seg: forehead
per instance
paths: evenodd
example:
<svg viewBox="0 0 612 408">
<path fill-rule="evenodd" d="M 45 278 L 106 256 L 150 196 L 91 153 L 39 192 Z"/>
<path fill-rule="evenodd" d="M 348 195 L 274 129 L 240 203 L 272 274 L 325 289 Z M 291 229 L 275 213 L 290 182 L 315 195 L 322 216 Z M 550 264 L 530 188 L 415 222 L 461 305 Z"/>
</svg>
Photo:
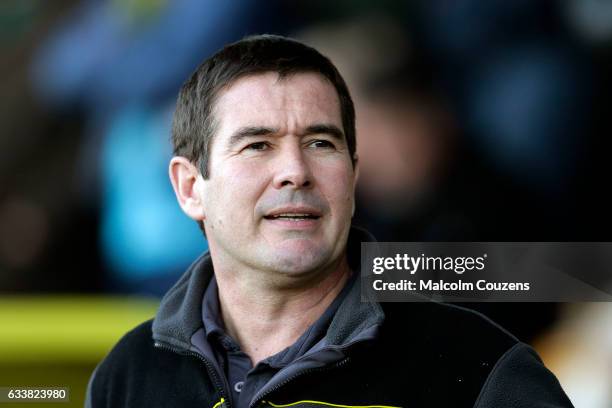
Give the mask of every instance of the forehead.
<svg viewBox="0 0 612 408">
<path fill-rule="evenodd" d="M 267 126 L 291 131 L 307 127 L 315 123 L 325 123 L 334 124 L 342 128 L 339 98 L 333 85 L 322 75 L 314 73 L 298 73 L 282 78 L 274 72 L 246 76 L 238 79 L 220 92 L 214 107 L 213 113 L 217 123 L 217 133 L 221 135 L 243 126 Z"/>
</svg>

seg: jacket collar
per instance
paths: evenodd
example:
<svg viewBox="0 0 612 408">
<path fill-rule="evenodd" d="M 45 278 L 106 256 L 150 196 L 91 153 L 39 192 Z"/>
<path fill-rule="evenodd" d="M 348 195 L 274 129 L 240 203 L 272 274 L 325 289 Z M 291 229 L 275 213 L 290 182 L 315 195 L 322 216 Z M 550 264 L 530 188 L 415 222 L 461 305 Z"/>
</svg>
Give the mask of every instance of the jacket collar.
<svg viewBox="0 0 612 408">
<path fill-rule="evenodd" d="M 202 318 L 202 297 L 214 272 L 210 254 L 207 252 L 198 258 L 188 269 L 175 285 L 163 297 L 152 327 L 153 339 L 186 350 L 192 348 L 191 340 L 194 333 L 203 327 Z M 331 322 L 325 338 L 327 344 L 341 346 L 357 341 L 363 337 L 364 332 L 369 332 L 374 327 L 378 327 L 384 321 L 384 312 L 378 303 L 371 301 L 361 302 L 360 280 L 357 276 L 355 283 L 339 308 Z M 365 230 L 355 227 L 351 227 L 347 247 L 347 254 L 349 263 L 354 273 L 360 274 L 360 256 L 361 242 L 375 242 L 374 237 Z"/>
</svg>

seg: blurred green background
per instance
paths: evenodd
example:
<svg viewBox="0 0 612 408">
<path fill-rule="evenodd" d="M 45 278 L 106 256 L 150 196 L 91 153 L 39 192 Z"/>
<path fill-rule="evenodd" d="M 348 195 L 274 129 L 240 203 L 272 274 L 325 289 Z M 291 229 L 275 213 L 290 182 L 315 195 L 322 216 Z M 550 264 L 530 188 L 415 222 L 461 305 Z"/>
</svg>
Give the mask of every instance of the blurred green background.
<svg viewBox="0 0 612 408">
<path fill-rule="evenodd" d="M 158 304 L 157 299 L 93 296 L 13 296 L 0 299 L 0 385 L 18 388 L 31 387 L 70 387 L 70 403 L 57 403 L 63 406 L 82 407 L 88 380 L 94 368 L 123 334 L 140 323 L 152 317 Z M 39 403 L 18 403 L 20 407 L 40 406 Z"/>
</svg>

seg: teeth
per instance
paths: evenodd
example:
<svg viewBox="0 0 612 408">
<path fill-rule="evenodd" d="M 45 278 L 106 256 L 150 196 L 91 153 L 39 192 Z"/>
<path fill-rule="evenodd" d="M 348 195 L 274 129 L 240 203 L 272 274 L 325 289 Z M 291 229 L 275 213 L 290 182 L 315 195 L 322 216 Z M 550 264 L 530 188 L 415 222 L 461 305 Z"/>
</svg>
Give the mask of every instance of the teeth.
<svg viewBox="0 0 612 408">
<path fill-rule="evenodd" d="M 271 219 L 278 219 L 280 218 L 288 220 L 295 220 L 297 221 L 305 219 L 314 219 L 318 218 L 318 217 L 308 213 L 280 213 L 282 214 L 277 214 L 265 217 Z"/>
<path fill-rule="evenodd" d="M 264 218 L 269 219 L 277 219 L 281 218 L 287 220 L 293 220 L 297 221 L 305 219 L 316 219 L 320 218 L 320 216 L 312 214 L 313 213 L 281 213 L 277 214 L 264 216 Z"/>
</svg>

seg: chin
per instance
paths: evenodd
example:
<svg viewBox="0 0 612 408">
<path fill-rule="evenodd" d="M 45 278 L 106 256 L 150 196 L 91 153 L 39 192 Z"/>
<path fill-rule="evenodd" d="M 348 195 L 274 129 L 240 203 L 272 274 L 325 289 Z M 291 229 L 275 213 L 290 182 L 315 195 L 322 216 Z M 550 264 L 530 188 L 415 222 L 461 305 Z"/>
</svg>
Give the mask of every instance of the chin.
<svg viewBox="0 0 612 408">
<path fill-rule="evenodd" d="M 330 257 L 331 253 L 331 249 L 326 250 L 310 245 L 298 245 L 294 246 L 282 245 L 276 249 L 271 257 L 272 261 L 272 268 L 283 274 L 299 276 L 297 275 L 305 274 L 322 267 Z"/>
</svg>

